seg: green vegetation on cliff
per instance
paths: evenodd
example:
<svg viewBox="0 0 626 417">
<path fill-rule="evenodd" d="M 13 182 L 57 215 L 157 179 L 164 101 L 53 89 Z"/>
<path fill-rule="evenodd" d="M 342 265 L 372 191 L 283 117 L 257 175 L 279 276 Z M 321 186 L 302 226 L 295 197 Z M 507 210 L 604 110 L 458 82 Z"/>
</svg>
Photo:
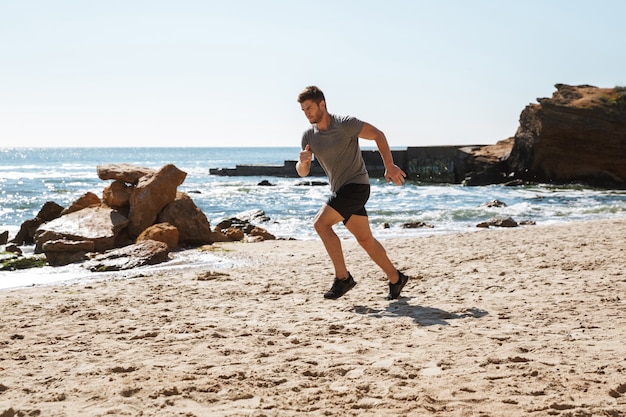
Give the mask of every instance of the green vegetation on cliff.
<svg viewBox="0 0 626 417">
<path fill-rule="evenodd" d="M 626 87 L 624 86 L 617 86 L 616 85 L 615 90 L 617 94 L 616 98 L 614 100 L 614 104 L 622 108 L 626 108 Z"/>
<path fill-rule="evenodd" d="M 626 109 L 626 86 L 617 86 L 613 89 L 609 90 L 603 94 L 599 97 L 602 104 L 611 106 L 615 106 L 620 109 Z"/>
</svg>

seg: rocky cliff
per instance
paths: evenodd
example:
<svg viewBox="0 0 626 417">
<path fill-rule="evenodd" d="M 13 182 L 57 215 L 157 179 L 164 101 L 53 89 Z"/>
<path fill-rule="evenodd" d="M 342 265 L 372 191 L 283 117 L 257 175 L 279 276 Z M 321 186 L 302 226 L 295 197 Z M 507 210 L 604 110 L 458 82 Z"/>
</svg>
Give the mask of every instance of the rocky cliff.
<svg viewBox="0 0 626 417">
<path fill-rule="evenodd" d="M 626 88 L 599 88 L 587 85 L 573 86 L 558 83 L 552 98 L 539 98 L 537 104 L 529 104 L 521 114 L 519 127 L 515 135 L 513 147 L 507 160 L 508 168 L 515 178 L 537 182 L 562 183 L 576 182 L 605 187 L 626 188 Z"/>
</svg>

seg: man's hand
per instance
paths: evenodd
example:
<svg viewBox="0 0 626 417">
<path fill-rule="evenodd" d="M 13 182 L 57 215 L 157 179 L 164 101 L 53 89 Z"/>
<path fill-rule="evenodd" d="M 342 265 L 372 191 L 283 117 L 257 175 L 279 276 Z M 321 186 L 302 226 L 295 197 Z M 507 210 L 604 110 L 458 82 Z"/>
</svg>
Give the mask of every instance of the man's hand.
<svg viewBox="0 0 626 417">
<path fill-rule="evenodd" d="M 396 165 L 393 165 L 385 170 L 384 177 L 388 184 L 391 180 L 396 185 L 401 185 L 405 182 L 405 178 L 407 175 L 403 170 Z"/>
<path fill-rule="evenodd" d="M 299 155 L 299 160 L 296 166 L 296 170 L 299 176 L 303 177 L 307 176 L 310 172 L 310 168 L 313 155 L 312 151 L 310 149 L 309 145 L 307 144 L 304 150 L 301 151 Z"/>
<path fill-rule="evenodd" d="M 310 152 L 310 146 L 307 144 L 304 150 L 300 152 L 299 157 L 299 161 L 302 163 L 310 163 L 312 160 L 312 156 L 313 154 L 311 150 Z"/>
<path fill-rule="evenodd" d="M 385 169 L 384 178 L 388 183 L 392 181 L 396 185 L 401 185 L 405 182 L 405 178 L 407 175 L 403 170 L 393 163 L 393 156 L 384 133 L 369 123 L 364 122 L 359 137 L 365 139 L 374 140 L 385 165 Z"/>
</svg>

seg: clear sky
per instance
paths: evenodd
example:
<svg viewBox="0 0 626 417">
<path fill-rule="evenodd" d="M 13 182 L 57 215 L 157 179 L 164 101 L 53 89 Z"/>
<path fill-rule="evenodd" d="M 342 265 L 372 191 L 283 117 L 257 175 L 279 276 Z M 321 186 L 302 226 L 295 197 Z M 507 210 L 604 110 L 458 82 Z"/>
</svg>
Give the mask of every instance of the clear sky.
<svg viewBox="0 0 626 417">
<path fill-rule="evenodd" d="M 315 84 L 324 90 L 330 112 L 359 117 L 384 131 L 392 147 L 470 144 L 490 144 L 514 135 L 522 109 L 540 97 L 551 97 L 556 83 L 595 85 L 599 87 L 626 86 L 626 52 L 625 1 L 531 0 L 518 1 L 488 0 L 360 0 L 356 1 L 243 0 L 0 0 L 0 147 L 37 146 L 299 146 L 301 134 L 309 126 L 295 98 L 305 86 Z"/>
</svg>

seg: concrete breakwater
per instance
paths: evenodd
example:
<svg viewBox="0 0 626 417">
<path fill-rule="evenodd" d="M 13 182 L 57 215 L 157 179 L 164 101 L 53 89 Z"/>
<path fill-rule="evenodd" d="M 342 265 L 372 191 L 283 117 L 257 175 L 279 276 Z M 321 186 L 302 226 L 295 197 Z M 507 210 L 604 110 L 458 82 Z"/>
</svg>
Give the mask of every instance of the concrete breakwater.
<svg viewBox="0 0 626 417">
<path fill-rule="evenodd" d="M 464 181 L 472 169 L 473 151 L 480 149 L 483 145 L 467 146 L 460 146 L 409 147 L 404 150 L 392 150 L 394 162 L 406 172 L 409 180 L 434 183 L 460 183 Z M 298 177 L 295 167 L 297 160 L 286 160 L 283 165 L 238 165 L 234 168 L 210 168 L 210 175 L 235 176 L 264 176 L 287 177 Z M 383 178 L 385 169 L 381 156 L 377 150 L 363 150 L 362 155 L 371 178 Z M 326 176 L 318 162 L 314 160 L 311 167 L 311 176 Z"/>
</svg>

